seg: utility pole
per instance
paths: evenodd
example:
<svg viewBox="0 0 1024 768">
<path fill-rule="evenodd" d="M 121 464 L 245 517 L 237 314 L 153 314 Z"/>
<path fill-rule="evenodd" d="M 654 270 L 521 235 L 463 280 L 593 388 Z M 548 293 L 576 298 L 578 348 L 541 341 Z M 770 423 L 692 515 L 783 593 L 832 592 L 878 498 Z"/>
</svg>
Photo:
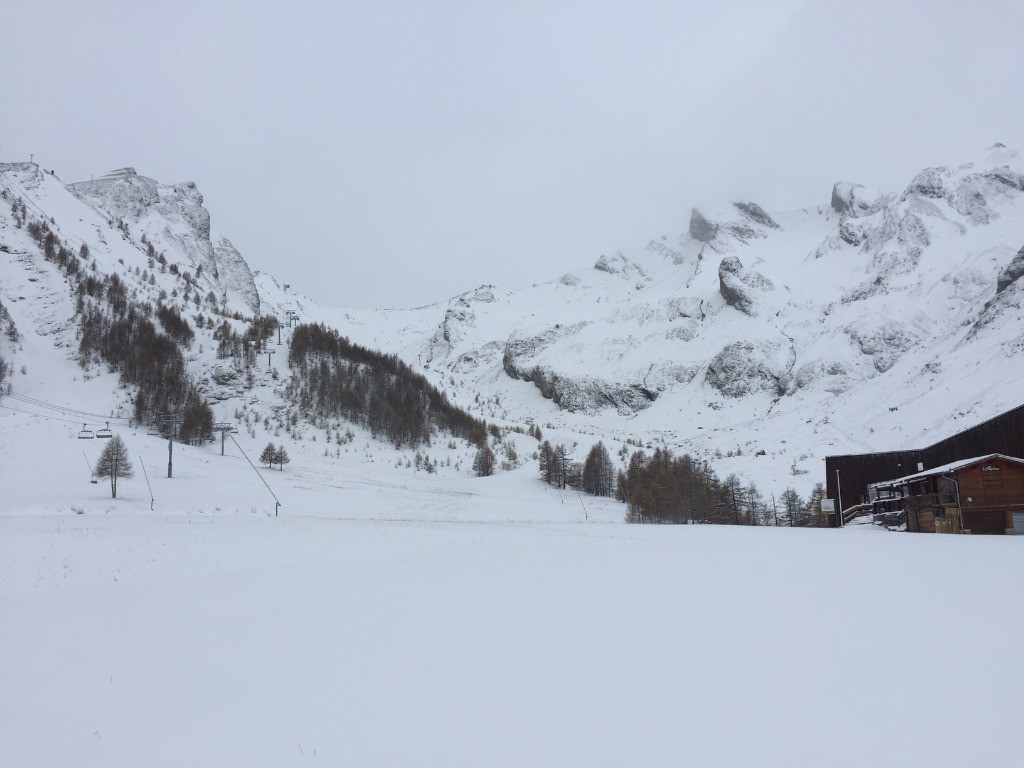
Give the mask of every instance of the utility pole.
<svg viewBox="0 0 1024 768">
<path fill-rule="evenodd" d="M 157 421 L 168 428 L 169 432 L 168 443 L 168 466 L 167 477 L 172 479 L 173 457 L 173 443 L 174 437 L 177 427 L 181 424 L 182 420 L 181 416 L 168 415 L 170 416 L 160 417 Z"/>
<path fill-rule="evenodd" d="M 221 433 L 222 438 L 221 455 L 225 455 L 225 437 L 227 433 L 237 431 L 235 426 L 230 423 L 220 422 L 213 425 L 213 430 Z"/>
<path fill-rule="evenodd" d="M 169 435 L 168 450 L 168 461 L 167 476 L 169 479 L 172 478 L 173 472 L 173 430 L 171 435 Z"/>
<path fill-rule="evenodd" d="M 838 505 L 837 516 L 837 528 L 844 527 L 843 514 L 843 510 L 841 498 L 841 489 L 839 469 L 836 469 L 836 481 Z"/>
</svg>

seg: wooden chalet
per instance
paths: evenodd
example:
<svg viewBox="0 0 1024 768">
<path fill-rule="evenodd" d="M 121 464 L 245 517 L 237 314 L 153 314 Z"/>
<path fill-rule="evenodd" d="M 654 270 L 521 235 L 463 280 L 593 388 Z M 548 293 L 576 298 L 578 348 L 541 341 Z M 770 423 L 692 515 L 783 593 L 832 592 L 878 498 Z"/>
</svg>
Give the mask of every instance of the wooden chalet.
<svg viewBox="0 0 1024 768">
<path fill-rule="evenodd" d="M 854 507 L 870 502 L 866 492 L 869 486 L 886 486 L 881 481 L 887 478 L 901 478 L 916 466 L 919 473 L 927 467 L 942 467 L 974 457 L 983 457 L 992 454 L 1007 456 L 1024 456 L 1024 405 L 1020 405 L 986 421 L 961 431 L 924 448 L 862 454 L 827 456 L 825 462 L 826 498 L 834 500 L 844 516 L 833 514 L 828 517 L 830 527 L 840 524 L 839 520 L 848 518 L 847 512 L 857 513 Z M 891 511 L 902 510 L 902 504 L 893 503 Z"/>
<path fill-rule="evenodd" d="M 907 531 L 939 533 L 1010 534 L 1024 535 L 1024 460 L 997 453 L 955 462 L 893 480 L 869 484 L 868 494 L 876 520 L 889 523 L 905 520 Z"/>
</svg>

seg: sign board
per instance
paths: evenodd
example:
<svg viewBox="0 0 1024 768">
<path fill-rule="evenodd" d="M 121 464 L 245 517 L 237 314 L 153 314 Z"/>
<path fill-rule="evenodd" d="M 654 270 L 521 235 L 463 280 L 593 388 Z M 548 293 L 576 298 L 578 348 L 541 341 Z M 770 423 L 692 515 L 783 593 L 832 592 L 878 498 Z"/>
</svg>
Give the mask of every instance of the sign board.
<svg viewBox="0 0 1024 768">
<path fill-rule="evenodd" d="M 821 500 L 821 511 L 826 514 L 835 512 L 835 500 L 826 498 Z"/>
</svg>

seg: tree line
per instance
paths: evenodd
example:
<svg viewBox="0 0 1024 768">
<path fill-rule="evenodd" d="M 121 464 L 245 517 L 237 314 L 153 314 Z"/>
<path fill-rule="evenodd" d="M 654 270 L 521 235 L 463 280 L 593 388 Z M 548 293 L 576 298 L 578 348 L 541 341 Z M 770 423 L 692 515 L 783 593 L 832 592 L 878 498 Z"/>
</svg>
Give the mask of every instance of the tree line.
<svg viewBox="0 0 1024 768">
<path fill-rule="evenodd" d="M 293 331 L 288 361 L 293 373 L 288 386 L 288 395 L 310 419 L 341 417 L 368 428 L 375 437 L 387 439 L 399 447 L 428 444 L 435 430 L 441 430 L 480 446 L 487 444 L 487 424 L 450 403 L 445 395 L 396 356 L 375 351 L 351 342 L 336 331 L 321 324 L 299 324 Z"/>
<path fill-rule="evenodd" d="M 821 483 L 817 484 L 806 501 L 793 488 L 787 488 L 779 498 L 769 501 L 753 482 L 744 484 L 734 473 L 721 480 L 706 461 L 697 460 L 688 454 L 676 456 L 667 448 L 657 448 L 651 455 L 639 449 L 631 454 L 626 468 L 615 471 L 612 459 L 602 442 L 593 445 L 582 465 L 571 460 L 569 448 L 562 444 L 554 445 L 546 440 L 538 448 L 538 467 L 543 481 L 558 488 L 574 488 L 593 495 L 613 496 L 626 505 L 625 521 L 631 523 L 672 524 L 707 524 L 812 526 L 821 524 L 820 504 L 825 492 Z"/>
</svg>

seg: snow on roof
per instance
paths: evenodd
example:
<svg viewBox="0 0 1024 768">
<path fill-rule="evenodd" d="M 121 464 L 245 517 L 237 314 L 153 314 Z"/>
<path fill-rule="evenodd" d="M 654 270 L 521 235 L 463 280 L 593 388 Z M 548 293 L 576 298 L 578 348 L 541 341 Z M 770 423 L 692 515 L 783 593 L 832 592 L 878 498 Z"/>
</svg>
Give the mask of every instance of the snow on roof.
<svg viewBox="0 0 1024 768">
<path fill-rule="evenodd" d="M 881 483 L 873 484 L 877 486 L 899 484 L 910 482 L 927 477 L 954 472 L 972 465 L 995 459 L 1000 459 L 1024 465 L 1024 459 L 1012 457 L 998 453 L 993 453 L 983 456 L 961 460 L 906 476 Z"/>
</svg>

